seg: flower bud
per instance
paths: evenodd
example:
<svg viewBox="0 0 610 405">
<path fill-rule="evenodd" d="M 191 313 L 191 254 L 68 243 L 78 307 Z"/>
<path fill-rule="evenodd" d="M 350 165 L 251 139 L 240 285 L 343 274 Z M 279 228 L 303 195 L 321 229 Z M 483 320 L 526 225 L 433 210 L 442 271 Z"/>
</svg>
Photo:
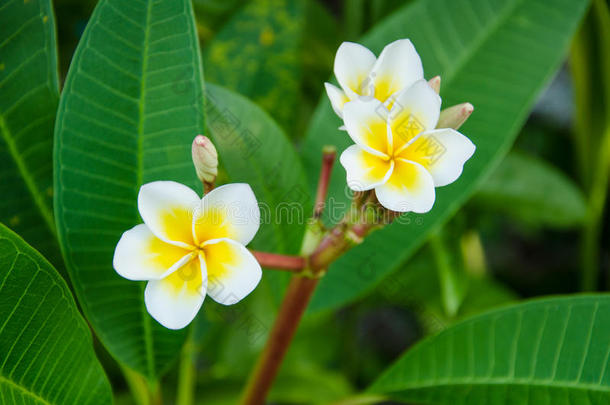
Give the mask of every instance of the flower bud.
<svg viewBox="0 0 610 405">
<path fill-rule="evenodd" d="M 433 90 L 438 94 L 440 93 L 441 77 L 437 75 L 429 80 L 428 83 Z"/>
<path fill-rule="evenodd" d="M 198 178 L 206 185 L 212 185 L 214 182 L 218 173 L 217 166 L 218 168 L 218 157 L 216 149 L 210 139 L 202 135 L 197 135 L 194 139 L 192 145 L 192 158 Z"/>
<path fill-rule="evenodd" d="M 469 117 L 472 113 L 474 109 L 473 105 L 469 103 L 462 103 L 445 109 L 441 111 L 438 123 L 436 128 L 449 128 L 458 129 Z"/>
</svg>

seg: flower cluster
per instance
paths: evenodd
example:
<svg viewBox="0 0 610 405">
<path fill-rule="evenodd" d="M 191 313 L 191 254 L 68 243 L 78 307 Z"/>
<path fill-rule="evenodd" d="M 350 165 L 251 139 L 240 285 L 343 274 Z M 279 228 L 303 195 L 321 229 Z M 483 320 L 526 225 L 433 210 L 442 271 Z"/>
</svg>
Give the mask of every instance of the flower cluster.
<svg viewBox="0 0 610 405">
<path fill-rule="evenodd" d="M 460 176 L 464 163 L 474 154 L 475 146 L 468 138 L 455 130 L 473 110 L 471 104 L 465 104 L 449 110 L 445 120 L 441 118 L 441 99 L 434 88 L 423 77 L 423 67 L 419 56 L 410 40 L 402 39 L 387 45 L 378 58 L 369 50 L 362 45 L 346 42 L 338 48 L 333 71 L 342 89 L 326 82 L 326 89 L 334 111 L 343 119 L 344 127 L 355 144 L 347 148 L 339 159 L 347 173 L 348 186 L 355 191 L 374 190 L 377 199 L 382 206 L 392 211 L 425 213 L 432 208 L 435 198 L 435 188 L 452 183 Z M 448 127 L 438 127 L 439 120 Z M 434 80 L 435 86 L 440 86 L 440 80 Z"/>
<path fill-rule="evenodd" d="M 424 80 L 421 61 L 411 42 L 405 39 L 393 42 L 385 47 L 378 58 L 365 47 L 352 43 L 341 44 L 336 56 L 334 70 L 341 89 L 326 82 L 327 92 L 334 110 L 343 120 L 344 128 L 355 143 L 342 153 L 340 160 L 347 172 L 347 183 L 355 191 L 373 190 L 379 203 L 388 210 L 399 212 L 412 211 L 422 213 L 431 209 L 435 199 L 435 188 L 452 183 L 460 176 L 464 163 L 473 155 L 475 147 L 469 139 L 455 130 L 462 124 L 472 111 L 472 106 L 467 103 L 440 112 L 441 100 L 438 94 L 440 78 L 433 79 L 430 83 Z M 255 196 L 248 184 L 229 184 L 213 189 L 217 173 L 218 157 L 216 149 L 209 139 L 200 135 L 192 143 L 193 164 L 207 194 L 202 199 L 190 188 L 172 181 L 159 181 L 142 185 L 138 198 L 138 209 L 144 222 L 125 232 L 117 244 L 114 256 L 114 267 L 118 274 L 127 279 L 148 281 L 144 294 L 147 310 L 158 322 L 170 329 L 181 329 L 193 320 L 207 295 L 221 304 L 233 304 L 248 295 L 260 282 L 262 271 L 256 258 L 245 247 L 253 238 L 260 226 L 260 214 Z"/>
</svg>

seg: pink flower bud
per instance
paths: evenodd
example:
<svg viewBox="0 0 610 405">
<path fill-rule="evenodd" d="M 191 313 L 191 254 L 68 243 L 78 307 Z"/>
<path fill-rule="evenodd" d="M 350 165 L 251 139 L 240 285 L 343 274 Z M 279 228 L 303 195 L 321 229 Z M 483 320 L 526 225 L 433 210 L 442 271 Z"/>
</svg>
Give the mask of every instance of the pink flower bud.
<svg viewBox="0 0 610 405">
<path fill-rule="evenodd" d="M 462 103 L 445 109 L 441 111 L 438 123 L 436 128 L 449 128 L 458 129 L 469 117 L 472 113 L 474 109 L 473 105 L 469 103 Z"/>
<path fill-rule="evenodd" d="M 437 75 L 429 80 L 428 83 L 437 94 L 439 94 L 440 90 L 441 82 L 441 77 Z"/>
<path fill-rule="evenodd" d="M 210 139 L 202 135 L 197 135 L 194 139 L 192 145 L 192 158 L 198 177 L 203 183 L 212 184 L 215 180 L 218 173 L 217 166 L 218 168 L 218 155 L 216 149 Z"/>
</svg>

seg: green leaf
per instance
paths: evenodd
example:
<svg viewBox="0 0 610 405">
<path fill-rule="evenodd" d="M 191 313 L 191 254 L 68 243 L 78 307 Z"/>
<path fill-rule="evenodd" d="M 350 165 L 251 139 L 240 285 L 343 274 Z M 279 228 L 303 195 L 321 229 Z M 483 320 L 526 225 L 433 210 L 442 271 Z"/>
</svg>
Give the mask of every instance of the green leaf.
<svg viewBox="0 0 610 405">
<path fill-rule="evenodd" d="M 457 249 L 455 245 L 448 246 L 445 242 L 446 237 L 441 230 L 437 234 L 433 234 L 430 238 L 430 246 L 437 270 L 439 281 L 443 307 L 445 314 L 451 317 L 456 315 L 466 294 L 467 286 L 467 275 L 464 268 L 462 257 L 458 255 Z"/>
<path fill-rule="evenodd" d="M 61 256 L 57 242 L 52 207 L 52 150 L 54 121 L 59 95 L 55 22 L 50 0 L 35 0 L 31 1 L 5 1 L 0 7 L 0 95 L 0 182 L 0 221 L 8 225 L 39 250 L 57 266 L 61 265 Z"/>
<path fill-rule="evenodd" d="M 298 254 L 304 230 L 304 225 L 312 210 L 311 200 L 304 171 L 295 150 L 280 127 L 259 107 L 249 100 L 220 86 L 206 84 L 206 112 L 209 132 L 218 151 L 221 162 L 220 167 L 227 172 L 229 180 L 233 182 L 246 182 L 252 187 L 258 201 L 261 212 L 261 226 L 251 246 L 264 251 Z M 264 274 L 263 285 L 269 286 L 273 304 L 278 305 L 289 277 L 288 273 L 275 271 Z M 265 287 L 259 286 L 254 294 L 262 294 Z"/>
<path fill-rule="evenodd" d="M 610 375 L 607 371 L 609 354 L 610 318 L 610 294 L 540 299 L 488 312 L 457 324 L 438 334 L 419 343 L 398 360 L 371 388 L 372 392 L 387 394 L 395 399 L 420 403 L 443 404 L 466 403 L 470 405 L 517 404 L 521 405 L 556 404 L 606 404 L 610 402 Z"/>
<path fill-rule="evenodd" d="M 66 284 L 49 262 L 17 235 L 0 223 L 0 313 L 0 403 L 7 404 L 90 405 L 112 404 L 112 391 L 102 368 L 95 355 L 90 330 L 80 314 Z"/>
<path fill-rule="evenodd" d="M 572 180 L 555 168 L 541 160 L 518 153 L 511 153 L 506 158 L 478 190 L 474 199 L 475 207 L 482 209 L 504 212 L 518 219 L 534 225 L 544 225 L 558 228 L 575 226 L 583 223 L 587 213 L 587 208 L 583 194 Z"/>
<path fill-rule="evenodd" d="M 231 182 L 246 182 L 253 188 L 261 210 L 261 226 L 251 245 L 260 249 L 285 253 L 298 253 L 304 229 L 305 221 L 310 215 L 311 201 L 304 171 L 296 151 L 282 130 L 262 109 L 246 98 L 216 85 L 206 84 L 206 109 L 208 128 L 218 152 L 221 162 L 220 167 L 226 171 Z"/>
<path fill-rule="evenodd" d="M 599 274 L 603 227 L 603 219 L 608 193 L 608 184 L 610 180 L 610 5 L 605 0 L 594 0 L 591 8 L 573 42 L 570 63 L 575 108 L 574 119 L 574 148 L 577 159 L 581 183 L 587 195 L 588 210 L 586 219 L 582 232 L 581 253 L 581 290 L 592 291 L 597 289 Z"/>
<path fill-rule="evenodd" d="M 175 180 L 201 190 L 191 163 L 190 148 L 193 137 L 204 129 L 201 63 L 190 0 L 172 0 L 132 2 L 117 0 L 102 0 L 97 5 L 74 56 L 60 102 L 56 130 L 55 161 L 56 211 L 60 240 L 71 278 L 85 314 L 108 351 L 121 362 L 151 379 L 157 378 L 174 360 L 184 339 L 184 331 L 171 331 L 160 326 L 147 312 L 144 305 L 144 284 L 123 279 L 111 268 L 114 248 L 122 233 L 139 222 L 136 198 L 141 184 L 157 180 Z"/>
<path fill-rule="evenodd" d="M 293 128 L 299 100 L 300 82 L 302 69 L 300 55 L 302 45 L 306 3 L 304 0 L 257 0 L 248 3 L 230 19 L 209 44 L 204 53 L 204 64 L 206 68 L 206 81 L 217 83 L 248 97 L 265 109 L 285 128 Z"/>
<path fill-rule="evenodd" d="M 600 180 L 600 159 L 604 159 L 604 141 L 609 137 L 610 129 L 610 6 L 605 0 L 594 0 L 590 9 L 573 40 L 569 62 L 574 96 L 574 112 L 573 145 L 578 166 L 579 176 L 585 190 L 589 190 L 594 187 L 593 182 Z M 601 176 L 603 180 L 603 169 Z"/>
<path fill-rule="evenodd" d="M 552 76 L 564 56 L 568 42 L 587 6 L 588 1 L 556 0 L 553 4 L 551 13 L 547 1 L 501 0 L 491 2 L 487 0 L 420 0 L 396 12 L 361 41 L 378 54 L 384 45 L 398 38 L 410 38 L 420 54 L 427 77 L 442 75 L 441 92 L 444 107 L 467 101 L 475 105 L 475 112 L 460 131 L 472 139 L 478 149 L 472 159 L 466 164 L 461 178 L 453 184 L 437 189 L 435 205 L 430 213 L 423 215 L 406 215 L 387 228 L 374 233 L 361 245 L 349 252 L 332 266 L 320 284 L 310 306 L 311 310 L 329 309 L 345 304 L 368 291 L 401 263 L 424 242 L 429 232 L 449 218 L 468 198 L 482 179 L 501 159 L 508 150 L 540 91 Z M 352 142 L 346 133 L 336 128 L 341 124 L 324 96 L 315 114 L 305 145 L 306 170 L 310 173 L 318 173 L 320 150 L 324 144 L 335 144 L 341 152 Z M 331 180 L 329 195 L 336 204 L 347 203 L 345 172 L 339 165 Z M 363 278 L 357 270 L 368 263 L 374 263 L 374 272 Z M 310 176 L 312 184 L 316 176 Z"/>
</svg>

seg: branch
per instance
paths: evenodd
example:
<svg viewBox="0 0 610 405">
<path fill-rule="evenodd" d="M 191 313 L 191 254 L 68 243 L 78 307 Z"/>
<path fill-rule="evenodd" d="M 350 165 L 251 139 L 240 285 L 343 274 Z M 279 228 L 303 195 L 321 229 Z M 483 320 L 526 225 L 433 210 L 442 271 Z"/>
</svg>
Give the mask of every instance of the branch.
<svg viewBox="0 0 610 405">
<path fill-rule="evenodd" d="M 320 271 L 313 273 L 309 271 L 307 260 L 303 257 L 286 256 L 257 252 L 252 252 L 263 266 L 282 269 L 299 270 L 297 274 L 293 275 L 279 312 L 269 336 L 264 349 L 259 358 L 255 368 L 250 376 L 241 401 L 241 405 L 263 405 L 267 395 L 276 377 L 283 360 L 319 280 Z M 331 172 L 336 156 L 336 148 L 326 146 L 323 150 L 322 166 L 319 179 L 314 209 L 313 218 L 319 219 L 324 209 Z M 322 235 L 314 236 L 319 234 L 320 221 L 313 221 L 307 228 L 301 252 L 303 256 L 309 256 L 319 243 Z M 304 277 L 307 272 L 313 278 Z"/>
<path fill-rule="evenodd" d="M 251 250 L 250 251 L 262 267 L 279 270 L 292 271 L 299 271 L 305 268 L 306 264 L 305 258 L 298 256 L 293 256 L 276 254 Z"/>
<path fill-rule="evenodd" d="M 333 146 L 325 146 L 323 149 L 322 165 L 319 178 L 313 215 L 315 219 L 320 218 L 324 208 L 327 195 L 329 182 L 336 155 L 336 148 Z"/>
<path fill-rule="evenodd" d="M 240 405 L 261 405 L 265 403 L 266 396 L 272 385 L 287 350 L 318 282 L 318 279 L 311 279 L 293 275 L 291 281 L 264 349 L 250 378 Z"/>
</svg>

